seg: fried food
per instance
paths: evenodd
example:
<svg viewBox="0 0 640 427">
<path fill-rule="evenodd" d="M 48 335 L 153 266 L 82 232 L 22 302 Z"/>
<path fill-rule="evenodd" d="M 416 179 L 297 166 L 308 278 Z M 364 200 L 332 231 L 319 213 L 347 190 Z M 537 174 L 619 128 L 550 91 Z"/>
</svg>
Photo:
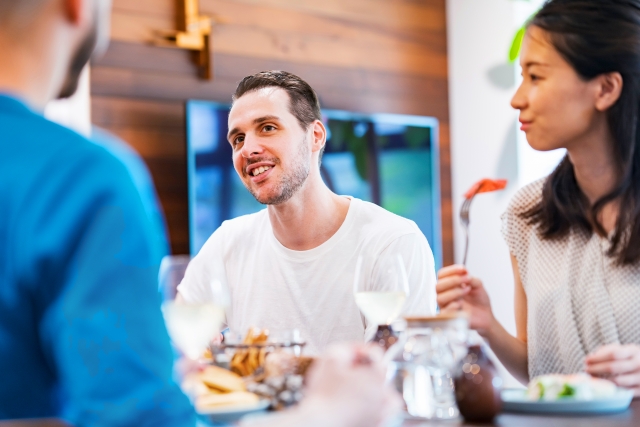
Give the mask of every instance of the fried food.
<svg viewBox="0 0 640 427">
<path fill-rule="evenodd" d="M 230 362 L 230 369 L 237 374 L 244 377 L 251 375 L 260 367 L 264 364 L 268 348 L 257 346 L 255 347 L 249 347 L 246 349 L 237 350 Z M 268 341 L 269 334 L 268 330 L 258 330 L 252 327 L 248 332 L 243 341 L 243 343 L 250 346 L 263 344 Z"/>
<path fill-rule="evenodd" d="M 221 367 L 213 366 L 207 366 L 200 374 L 201 381 L 210 388 L 224 392 L 237 392 L 246 391 L 246 387 L 244 382 L 241 377 L 234 373 Z"/>
<path fill-rule="evenodd" d="M 211 360 L 213 357 L 212 353 L 210 348 L 206 348 L 202 356 L 203 359 L 206 359 Z"/>
<path fill-rule="evenodd" d="M 202 381 L 200 372 L 195 372 L 187 375 L 182 382 L 181 387 L 182 389 L 187 395 L 195 397 L 213 393 L 218 393 L 218 391 L 210 388 Z"/>
<path fill-rule="evenodd" d="M 201 412 L 205 411 L 209 409 L 240 406 L 249 406 L 259 402 L 260 397 L 256 394 L 246 391 L 246 385 L 242 378 L 228 370 L 215 366 L 208 366 L 204 370 L 188 374 L 184 379 L 182 383 L 182 388 L 193 400 L 197 410 Z"/>
<path fill-rule="evenodd" d="M 199 396 L 195 402 L 195 406 L 198 411 L 203 411 L 207 409 L 231 406 L 239 406 L 250 405 L 258 403 L 260 399 L 256 394 L 244 391 L 235 392 L 220 394 L 210 394 Z"/>
</svg>

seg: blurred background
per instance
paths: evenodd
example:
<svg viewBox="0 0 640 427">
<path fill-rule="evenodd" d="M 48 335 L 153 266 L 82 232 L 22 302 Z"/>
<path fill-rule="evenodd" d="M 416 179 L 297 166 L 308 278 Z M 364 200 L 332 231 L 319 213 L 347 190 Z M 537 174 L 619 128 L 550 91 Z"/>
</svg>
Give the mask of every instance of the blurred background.
<svg viewBox="0 0 640 427">
<path fill-rule="evenodd" d="M 510 181 L 506 191 L 478 196 L 471 211 L 471 243 L 467 265 L 472 274 L 482 277 L 489 291 L 496 316 L 513 333 L 513 281 L 508 251 L 500 232 L 500 218 L 515 190 L 550 173 L 564 153 L 537 153 L 530 149 L 518 125 L 518 112 L 510 108 L 510 100 L 519 82 L 520 70 L 512 54 L 513 39 L 528 17 L 535 12 L 543 0 L 196 0 L 114 0 L 111 45 L 106 55 L 86 68 L 79 93 L 72 99 L 49 104 L 46 115 L 89 136 L 95 125 L 125 140 L 143 157 L 153 176 L 165 214 L 173 254 L 193 254 L 222 220 L 261 209 L 242 188 L 233 172 L 226 140 L 226 115 L 236 83 L 247 74 L 277 68 L 293 72 L 309 82 L 319 94 L 330 133 L 322 176 L 336 192 L 369 200 L 416 221 L 429 240 L 439 266 L 461 261 L 464 237 L 456 217 L 465 191 L 480 178 L 503 178 Z M 162 43 L 163 34 L 189 29 L 184 13 L 188 2 L 198 5 L 200 15 L 211 20 L 211 37 L 205 48 L 210 57 L 211 79 L 203 78 L 203 69 L 197 63 L 199 53 Z"/>
</svg>

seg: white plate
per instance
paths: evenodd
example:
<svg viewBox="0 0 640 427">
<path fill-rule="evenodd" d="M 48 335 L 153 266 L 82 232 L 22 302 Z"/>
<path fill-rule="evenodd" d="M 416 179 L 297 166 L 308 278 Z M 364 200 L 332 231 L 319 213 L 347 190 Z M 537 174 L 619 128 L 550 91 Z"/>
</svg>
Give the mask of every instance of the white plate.
<svg viewBox="0 0 640 427">
<path fill-rule="evenodd" d="M 629 390 L 618 388 L 617 393 L 608 398 L 589 400 L 577 400 L 568 398 L 555 401 L 531 401 L 526 398 L 526 390 L 520 389 L 511 389 L 503 390 L 501 394 L 503 405 L 503 411 L 508 412 L 533 413 L 546 414 L 597 414 L 619 412 L 626 410 L 633 399 L 633 392 Z"/>
<path fill-rule="evenodd" d="M 262 399 L 258 403 L 249 405 L 238 405 L 227 407 L 215 408 L 202 411 L 198 411 L 198 415 L 205 418 L 214 423 L 228 423 L 236 421 L 247 415 L 265 411 L 270 405 L 270 401 L 266 399 Z"/>
</svg>

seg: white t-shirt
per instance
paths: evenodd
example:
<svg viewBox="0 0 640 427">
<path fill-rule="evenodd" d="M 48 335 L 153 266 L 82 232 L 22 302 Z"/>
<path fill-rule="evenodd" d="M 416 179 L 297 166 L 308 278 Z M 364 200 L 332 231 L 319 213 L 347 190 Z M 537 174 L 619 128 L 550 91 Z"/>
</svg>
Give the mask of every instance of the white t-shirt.
<svg viewBox="0 0 640 427">
<path fill-rule="evenodd" d="M 186 301 L 192 303 L 203 303 L 211 300 L 210 284 L 212 280 L 224 281 L 230 289 L 231 303 L 227 313 L 227 324 L 232 332 L 244 335 L 250 327 L 266 328 L 272 331 L 299 330 L 303 340 L 307 342 L 305 353 L 313 355 L 322 352 L 330 342 L 361 342 L 374 336 L 377 325 L 369 325 L 356 306 L 353 290 L 358 255 L 368 258 L 400 254 L 405 265 L 411 291 L 403 310 L 405 314 L 433 315 L 436 311 L 435 270 L 433 255 L 426 239 L 414 222 L 391 213 L 376 205 L 352 197 L 346 219 L 336 233 L 320 246 L 307 251 L 297 251 L 286 248 L 275 238 L 267 210 L 226 221 L 215 231 L 192 261 L 178 290 Z"/>
</svg>

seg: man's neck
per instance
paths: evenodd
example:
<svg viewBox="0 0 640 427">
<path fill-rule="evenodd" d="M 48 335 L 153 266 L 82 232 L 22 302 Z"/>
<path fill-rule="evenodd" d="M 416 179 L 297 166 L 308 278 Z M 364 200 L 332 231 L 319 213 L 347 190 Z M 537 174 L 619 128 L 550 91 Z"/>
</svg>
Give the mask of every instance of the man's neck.
<svg viewBox="0 0 640 427">
<path fill-rule="evenodd" d="M 0 33 L 0 61 L 3 65 L 0 69 L 0 92 L 19 98 L 35 110 L 42 111 L 48 102 L 56 97 L 58 91 L 64 81 L 67 72 L 66 68 L 69 58 L 65 56 L 66 52 L 62 49 L 55 49 L 56 45 L 69 42 L 61 34 L 51 31 L 47 32 L 40 28 L 31 36 L 33 40 L 23 40 L 15 41 L 11 35 Z M 36 40 L 46 40 L 46 41 L 38 45 Z M 41 32 L 47 33 L 47 37 L 43 36 Z"/>
<path fill-rule="evenodd" d="M 286 202 L 278 205 L 271 205 L 267 208 L 275 237 L 281 244 L 289 249 L 301 251 L 312 249 L 321 245 L 334 235 L 343 223 L 349 210 L 350 200 L 339 196 L 330 191 L 322 181 L 319 175 L 312 174 L 294 196 Z"/>
</svg>

